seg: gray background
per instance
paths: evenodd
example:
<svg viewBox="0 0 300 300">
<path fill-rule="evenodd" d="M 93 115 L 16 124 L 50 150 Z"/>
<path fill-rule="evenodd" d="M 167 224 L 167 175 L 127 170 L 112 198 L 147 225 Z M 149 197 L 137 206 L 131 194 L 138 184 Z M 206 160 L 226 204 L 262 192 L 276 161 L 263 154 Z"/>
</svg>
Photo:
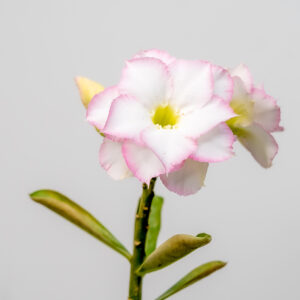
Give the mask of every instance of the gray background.
<svg viewBox="0 0 300 300">
<path fill-rule="evenodd" d="M 29 200 L 28 193 L 41 188 L 51 188 L 61 191 L 88 209 L 131 249 L 134 212 L 141 185 L 135 178 L 118 183 L 109 178 L 98 164 L 99 135 L 85 122 L 85 111 L 81 104 L 73 79 L 77 75 L 87 76 L 108 86 L 117 83 L 125 60 L 142 49 L 157 48 L 165 50 L 178 57 L 189 59 L 205 59 L 224 66 L 232 67 L 243 61 L 249 66 L 257 83 L 264 83 L 266 90 L 280 101 L 285 132 L 275 135 L 281 148 L 271 169 L 263 170 L 244 149 L 236 144 L 236 157 L 223 163 L 210 166 L 205 188 L 196 195 L 184 198 L 169 192 L 159 183 L 156 191 L 165 197 L 162 228 L 159 243 L 176 233 L 210 233 L 213 237 L 212 243 L 166 269 L 150 274 L 144 280 L 144 300 L 153 299 L 195 266 L 212 259 L 220 259 L 230 262 L 226 268 L 176 295 L 171 299 L 242 300 L 258 299 L 293 300 L 300 299 L 299 227 L 300 223 L 299 186 L 299 99 L 300 1 L 173 1 L 61 1 L 8 1 L 0 0 L 0 48 L 1 150 L 0 247 L 0 300 L 66 300 L 127 299 L 129 265 L 122 257 L 53 213 Z"/>
</svg>

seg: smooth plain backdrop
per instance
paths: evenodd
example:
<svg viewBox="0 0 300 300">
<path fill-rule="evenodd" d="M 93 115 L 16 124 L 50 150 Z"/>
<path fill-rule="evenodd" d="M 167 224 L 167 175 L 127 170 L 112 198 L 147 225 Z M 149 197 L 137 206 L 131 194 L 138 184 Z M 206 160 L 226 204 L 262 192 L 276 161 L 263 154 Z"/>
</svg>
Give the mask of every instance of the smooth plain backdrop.
<svg viewBox="0 0 300 300">
<path fill-rule="evenodd" d="M 31 201 L 27 195 L 36 189 L 47 188 L 59 190 L 90 211 L 114 233 L 128 248 L 132 247 L 133 216 L 142 185 L 135 179 L 118 182 L 108 177 L 98 162 L 98 151 L 101 139 L 94 129 L 87 124 L 74 79 L 76 75 L 86 76 L 108 86 L 118 82 L 124 61 L 143 49 L 156 48 L 168 51 L 174 56 L 187 59 L 203 59 L 227 67 L 233 67 L 242 62 L 249 66 L 257 83 L 263 83 L 266 90 L 277 99 L 282 109 L 282 123 L 286 131 L 276 134 L 280 149 L 272 168 L 265 170 L 258 165 L 246 150 L 236 144 L 236 155 L 232 160 L 209 166 L 205 188 L 191 197 L 181 197 L 168 191 L 160 182 L 156 191 L 165 198 L 159 244 L 174 234 L 207 232 L 213 236 L 213 242 L 169 267 L 146 276 L 144 282 L 144 300 L 152 300 L 190 270 L 206 261 L 220 259 L 229 262 L 225 269 L 173 296 L 172 299 L 239 300 L 296 300 L 300 299 L 300 258 L 299 135 L 300 107 L 299 103 L 300 1 L 233 1 L 157 1 L 102 1 L 30 0 L 26 1 L 0 0 L 0 121 L 1 125 L 0 170 L 1 177 L 0 202 L 0 300 L 71 300 L 127 299 L 129 265 L 125 259 L 82 231 L 45 208 Z"/>
</svg>

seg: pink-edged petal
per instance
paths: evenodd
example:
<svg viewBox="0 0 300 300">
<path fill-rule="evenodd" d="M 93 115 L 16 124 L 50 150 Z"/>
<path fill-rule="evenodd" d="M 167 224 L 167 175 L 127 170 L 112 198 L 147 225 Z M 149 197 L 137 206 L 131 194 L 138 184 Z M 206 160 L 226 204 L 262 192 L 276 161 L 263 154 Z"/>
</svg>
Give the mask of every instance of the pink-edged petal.
<svg viewBox="0 0 300 300">
<path fill-rule="evenodd" d="M 275 100 L 270 96 L 265 93 L 264 90 L 258 89 L 253 89 L 252 94 L 251 92 L 251 97 L 254 102 L 254 109 L 253 113 L 254 121 L 262 126 L 266 131 L 270 132 L 277 131 L 281 131 L 283 128 L 279 125 L 280 121 L 280 109 Z"/>
<path fill-rule="evenodd" d="M 253 81 L 252 76 L 249 70 L 244 64 L 241 64 L 237 66 L 237 67 L 230 71 L 231 75 L 237 77 L 239 77 L 243 82 L 248 93 L 249 93 L 252 91 L 253 87 Z"/>
<path fill-rule="evenodd" d="M 101 165 L 113 179 L 118 180 L 124 179 L 128 177 L 132 176 L 131 172 L 127 166 L 122 153 L 122 143 L 117 142 L 104 138 L 103 142 L 100 148 L 99 155 L 99 160 Z"/>
<path fill-rule="evenodd" d="M 126 62 L 126 67 L 124 68 L 121 80 L 119 86 L 125 93 L 133 96 L 139 101 L 143 104 L 149 109 L 153 109 L 154 108 L 163 101 L 167 99 L 167 95 L 169 88 L 169 75 L 167 66 L 160 60 L 155 58 L 149 57 L 144 57 L 130 60 Z"/>
<path fill-rule="evenodd" d="M 255 159 L 262 167 L 267 168 L 271 166 L 273 158 L 274 158 L 278 151 L 278 146 L 275 140 L 272 135 L 263 129 L 260 125 L 254 123 L 248 127 L 243 129 L 243 134 L 239 135 L 238 138 L 243 145 L 252 155 Z"/>
<path fill-rule="evenodd" d="M 223 161 L 230 158 L 233 154 L 233 150 L 232 146 L 235 139 L 233 133 L 225 123 L 222 123 L 217 126 L 205 134 L 199 137 L 197 141 L 198 146 L 195 152 L 191 156 L 192 159 L 203 162 L 218 162 Z"/>
<path fill-rule="evenodd" d="M 109 112 L 113 100 L 120 96 L 120 92 L 118 88 L 115 86 L 107 88 L 104 91 L 94 96 L 90 103 L 89 103 L 86 115 L 86 117 L 89 123 L 101 130 L 104 128 Z"/>
<path fill-rule="evenodd" d="M 142 104 L 133 98 L 126 95 L 122 95 L 114 100 L 111 106 L 108 118 L 105 126 L 102 133 L 122 138 L 126 138 L 139 140 L 140 133 L 143 129 L 152 124 L 150 115 Z"/>
<path fill-rule="evenodd" d="M 225 121 L 235 116 L 236 116 L 231 107 L 226 102 L 219 98 L 215 97 L 204 106 L 200 108 L 196 107 L 192 111 L 187 113 L 180 117 L 180 120 L 178 124 L 178 130 L 188 137 L 197 138 L 202 134 L 207 132 L 216 126 L 220 123 Z"/>
<path fill-rule="evenodd" d="M 219 66 L 213 65 L 212 66 L 212 70 L 214 81 L 214 92 L 213 90 L 214 95 L 218 97 L 223 99 L 225 102 L 229 103 L 232 98 L 233 92 L 233 81 L 228 71 Z"/>
<path fill-rule="evenodd" d="M 234 85 L 232 100 L 238 99 L 241 100 L 245 99 L 249 99 L 249 94 L 246 89 L 244 82 L 238 77 L 233 77 L 233 87 Z"/>
<path fill-rule="evenodd" d="M 175 60 L 169 67 L 170 72 L 172 80 L 173 91 L 171 96 L 170 103 L 171 103 L 179 108 L 185 108 L 191 106 L 202 106 L 206 104 L 211 98 L 213 93 L 213 82 L 211 66 L 208 62 L 201 61 Z"/>
<path fill-rule="evenodd" d="M 187 138 L 183 135 L 177 130 L 173 129 L 166 129 L 158 128 L 153 126 L 148 128 L 143 132 L 141 137 L 146 146 L 147 146 L 154 152 L 164 165 L 166 169 L 166 172 L 168 172 L 177 165 L 179 165 L 183 161 L 190 156 L 190 155 L 196 148 L 196 144 L 194 140 Z"/>
<path fill-rule="evenodd" d="M 187 196 L 196 193 L 204 184 L 205 177 L 207 172 L 208 163 L 195 161 L 191 159 L 187 159 L 179 170 L 177 170 L 168 174 L 161 175 L 160 177 L 163 183 L 169 190 L 178 194 Z"/>
<path fill-rule="evenodd" d="M 123 150 L 123 155 L 128 166 L 132 173 L 136 177 L 142 182 L 149 184 L 152 177 L 156 177 L 164 173 L 165 173 L 165 169 L 163 165 L 156 155 L 148 148 L 134 143 L 130 141 L 126 141 L 123 145 L 122 152 Z"/>
<path fill-rule="evenodd" d="M 175 58 L 168 53 L 164 51 L 156 49 L 152 49 L 148 50 L 145 50 L 140 52 L 134 56 L 134 58 L 149 57 L 156 58 L 160 60 L 167 65 L 171 64 L 174 60 L 175 62 Z"/>
</svg>

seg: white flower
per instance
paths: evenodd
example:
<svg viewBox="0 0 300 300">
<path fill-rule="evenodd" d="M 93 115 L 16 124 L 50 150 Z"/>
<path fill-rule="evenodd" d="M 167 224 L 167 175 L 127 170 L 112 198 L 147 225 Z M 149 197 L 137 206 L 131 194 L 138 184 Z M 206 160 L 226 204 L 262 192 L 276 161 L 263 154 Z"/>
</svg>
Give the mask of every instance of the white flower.
<svg viewBox="0 0 300 300">
<path fill-rule="evenodd" d="M 87 118 L 90 123 L 98 128 L 106 136 L 100 150 L 99 156 L 101 165 L 116 179 L 124 178 L 132 174 L 141 181 L 148 183 L 152 177 L 161 176 L 162 182 L 171 190 L 177 193 L 186 195 L 194 193 L 202 186 L 209 162 L 222 161 L 232 156 L 232 144 L 234 140 L 232 133 L 224 122 L 235 116 L 228 103 L 231 99 L 233 86 L 231 76 L 223 69 L 203 61 L 194 61 L 178 60 L 164 52 L 156 50 L 143 51 L 127 62 L 118 86 L 111 87 L 96 95 L 89 104 L 87 112 Z"/>
<path fill-rule="evenodd" d="M 281 131 L 284 129 L 279 125 L 280 121 L 280 109 L 273 98 L 265 93 L 264 89 L 254 87 L 252 77 L 247 67 L 243 65 L 240 65 L 231 72 L 234 82 L 234 93 L 230 105 L 238 116 L 230 119 L 227 123 L 243 146 L 248 149 L 257 162 L 262 166 L 266 168 L 270 167 L 274 158 L 278 151 L 278 146 L 271 133 L 277 131 Z"/>
</svg>

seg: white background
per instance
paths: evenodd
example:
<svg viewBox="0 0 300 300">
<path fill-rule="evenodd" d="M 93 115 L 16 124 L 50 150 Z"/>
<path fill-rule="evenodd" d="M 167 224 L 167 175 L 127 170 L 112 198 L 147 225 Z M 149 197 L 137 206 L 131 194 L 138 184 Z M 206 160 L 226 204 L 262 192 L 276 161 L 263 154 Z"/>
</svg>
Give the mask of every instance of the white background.
<svg viewBox="0 0 300 300">
<path fill-rule="evenodd" d="M 300 109 L 299 101 L 300 1 L 238 1 L 157 1 L 99 1 L 32 0 L 26 1 L 0 0 L 0 121 L 1 125 L 0 170 L 1 179 L 0 198 L 0 300 L 71 300 L 127 299 L 129 265 L 125 259 L 58 216 L 30 200 L 27 194 L 37 189 L 48 188 L 59 190 L 89 210 L 115 234 L 131 250 L 134 212 L 141 185 L 135 178 L 118 183 L 110 179 L 98 164 L 99 135 L 85 122 L 85 110 L 81 104 L 73 78 L 77 75 L 89 77 L 107 86 L 117 83 L 125 60 L 143 49 L 156 48 L 168 51 L 175 56 L 187 59 L 205 59 L 224 66 L 233 67 L 241 62 L 248 65 L 257 83 L 263 83 L 267 91 L 279 101 L 285 131 L 276 135 L 280 150 L 271 169 L 262 169 L 242 147 L 236 145 L 236 156 L 229 161 L 210 166 L 205 188 L 194 196 L 180 197 L 170 192 L 159 183 L 156 191 L 165 197 L 162 228 L 159 243 L 176 233 L 210 233 L 213 237 L 212 243 L 165 269 L 148 275 L 144 282 L 144 300 L 152 300 L 194 267 L 209 260 L 222 259 L 229 263 L 223 270 L 175 295 L 172 299 L 242 300 L 296 300 L 300 299 L 299 279 L 300 275 L 299 133 Z"/>
</svg>

